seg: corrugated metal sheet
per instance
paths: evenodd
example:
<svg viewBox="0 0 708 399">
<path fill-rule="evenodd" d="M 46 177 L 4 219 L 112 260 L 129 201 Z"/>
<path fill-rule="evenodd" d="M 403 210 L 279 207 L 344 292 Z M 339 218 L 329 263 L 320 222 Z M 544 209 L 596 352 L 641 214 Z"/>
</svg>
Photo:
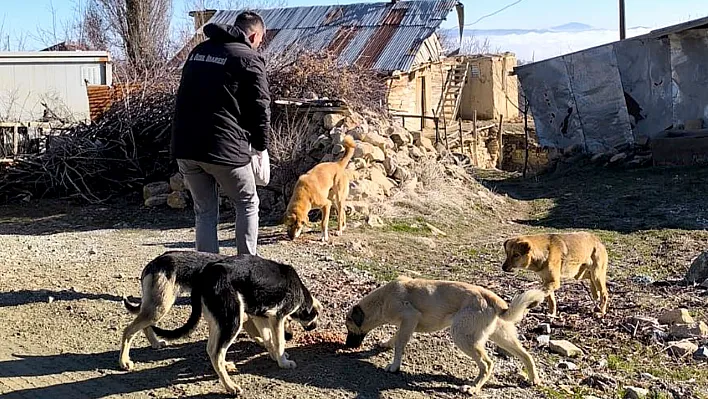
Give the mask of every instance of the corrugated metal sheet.
<svg viewBox="0 0 708 399">
<path fill-rule="evenodd" d="M 708 17 L 698 20 L 654 31 L 648 35 L 629 39 L 518 67 L 514 69 L 530 103 L 540 144 L 560 148 L 579 143 L 592 154 L 627 144 L 632 144 L 640 137 L 654 138 L 670 126 L 677 127 L 692 119 L 701 119 L 708 123 L 708 54 Z"/>
<path fill-rule="evenodd" d="M 267 38 L 266 52 L 279 53 L 295 46 L 313 51 L 326 49 L 335 52 L 342 63 L 362 65 L 386 72 L 410 70 L 414 63 L 415 55 L 425 39 L 431 36 L 457 4 L 458 0 L 422 0 L 379 3 L 370 3 L 324 6 L 298 7 L 254 10 L 264 17 L 268 31 L 278 32 Z M 241 10 L 220 10 L 206 23 L 218 23 L 233 24 Z"/>
</svg>

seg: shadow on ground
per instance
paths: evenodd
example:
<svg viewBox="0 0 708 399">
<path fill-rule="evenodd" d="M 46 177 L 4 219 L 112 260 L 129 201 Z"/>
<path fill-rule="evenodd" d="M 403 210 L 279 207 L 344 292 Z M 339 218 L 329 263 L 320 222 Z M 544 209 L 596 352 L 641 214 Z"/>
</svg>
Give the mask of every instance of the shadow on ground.
<svg viewBox="0 0 708 399">
<path fill-rule="evenodd" d="M 663 229 L 703 230 L 708 228 L 708 201 L 704 200 L 708 187 L 708 167 L 660 168 L 650 168 L 627 170 L 613 170 L 589 166 L 572 171 L 572 173 L 554 174 L 524 179 L 519 178 L 507 179 L 481 171 L 475 173 L 478 180 L 488 188 L 500 194 L 506 194 L 515 199 L 532 202 L 533 210 L 530 218 L 518 222 L 533 226 L 562 229 L 598 229 L 629 233 L 642 230 Z"/>
<path fill-rule="evenodd" d="M 100 205 L 87 205 L 69 201 L 57 200 L 43 200 L 20 204 L 5 204 L 0 206 L 0 235 L 47 235 L 65 232 L 77 232 L 107 229 L 138 230 L 142 229 L 165 230 L 194 227 L 194 215 L 192 209 L 177 210 L 165 207 L 151 208 L 144 207 L 141 198 L 131 198 Z M 234 211 L 223 208 L 220 213 L 220 222 L 229 224 L 233 229 Z M 260 226 L 274 226 L 278 224 L 277 217 L 261 216 Z"/>
<path fill-rule="evenodd" d="M 153 350 L 149 348 L 134 348 L 130 355 L 136 366 L 136 370 L 131 372 L 113 371 L 117 369 L 118 350 L 93 354 L 77 354 L 67 353 L 58 355 L 34 356 L 15 354 L 16 359 L 0 362 L 0 375 L 8 377 L 38 377 L 55 375 L 68 372 L 98 371 L 105 374 L 99 377 L 40 387 L 16 390 L 6 397 L 70 397 L 80 391 L 85 397 L 96 398 L 162 388 L 170 385 L 209 381 L 214 381 L 212 394 L 179 397 L 224 397 L 223 388 L 217 379 L 205 354 L 205 341 L 171 346 L 161 350 Z M 280 369 L 253 341 L 240 340 L 233 345 L 227 359 L 236 361 L 238 372 L 230 374 L 236 383 L 240 382 L 239 374 L 251 374 L 275 380 L 325 389 L 339 389 L 357 393 L 358 398 L 379 397 L 380 392 L 392 389 L 399 389 L 431 393 L 455 393 L 458 386 L 469 382 L 446 374 L 405 373 L 390 374 L 365 360 L 378 352 L 337 353 L 338 344 L 325 343 L 289 348 L 290 358 L 298 362 L 298 368 L 289 370 Z M 146 362 L 176 359 L 171 364 L 162 367 L 144 368 Z M 486 390 L 502 389 L 508 385 L 491 383 L 485 386 Z M 241 383 L 247 397 L 249 389 L 258 389 Z"/>
</svg>

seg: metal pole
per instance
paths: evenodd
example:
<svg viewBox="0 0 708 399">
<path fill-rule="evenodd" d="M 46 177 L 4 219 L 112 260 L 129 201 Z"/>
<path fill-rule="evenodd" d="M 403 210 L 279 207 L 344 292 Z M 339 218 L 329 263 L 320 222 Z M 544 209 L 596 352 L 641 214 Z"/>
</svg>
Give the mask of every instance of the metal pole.
<svg viewBox="0 0 708 399">
<path fill-rule="evenodd" d="M 619 4 L 620 32 L 620 40 L 624 40 L 626 37 L 625 16 L 625 1 L 623 0 L 619 0 Z"/>
</svg>

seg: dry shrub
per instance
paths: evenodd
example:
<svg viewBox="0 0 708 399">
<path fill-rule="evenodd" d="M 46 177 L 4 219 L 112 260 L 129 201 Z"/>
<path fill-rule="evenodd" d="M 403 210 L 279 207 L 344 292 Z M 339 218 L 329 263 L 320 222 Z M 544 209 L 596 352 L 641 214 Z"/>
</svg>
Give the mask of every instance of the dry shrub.
<svg viewBox="0 0 708 399">
<path fill-rule="evenodd" d="M 314 94 L 320 98 L 333 98 L 344 99 L 356 110 L 368 109 L 373 110 L 382 110 L 387 89 L 384 78 L 379 74 L 372 70 L 353 65 L 342 65 L 332 53 L 324 52 L 302 52 L 295 56 L 289 57 L 285 55 L 274 56 L 268 57 L 268 76 L 272 97 L 277 98 L 309 98 Z"/>
</svg>

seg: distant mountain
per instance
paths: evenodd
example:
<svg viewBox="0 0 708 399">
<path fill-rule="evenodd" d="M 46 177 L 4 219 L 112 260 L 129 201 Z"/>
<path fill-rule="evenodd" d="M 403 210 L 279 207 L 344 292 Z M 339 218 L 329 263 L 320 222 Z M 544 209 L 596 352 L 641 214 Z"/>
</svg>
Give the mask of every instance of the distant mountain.
<svg viewBox="0 0 708 399">
<path fill-rule="evenodd" d="M 571 22 L 566 24 L 550 28 L 549 31 L 560 32 L 573 32 L 593 30 L 596 29 L 589 25 L 575 22 Z"/>
</svg>

